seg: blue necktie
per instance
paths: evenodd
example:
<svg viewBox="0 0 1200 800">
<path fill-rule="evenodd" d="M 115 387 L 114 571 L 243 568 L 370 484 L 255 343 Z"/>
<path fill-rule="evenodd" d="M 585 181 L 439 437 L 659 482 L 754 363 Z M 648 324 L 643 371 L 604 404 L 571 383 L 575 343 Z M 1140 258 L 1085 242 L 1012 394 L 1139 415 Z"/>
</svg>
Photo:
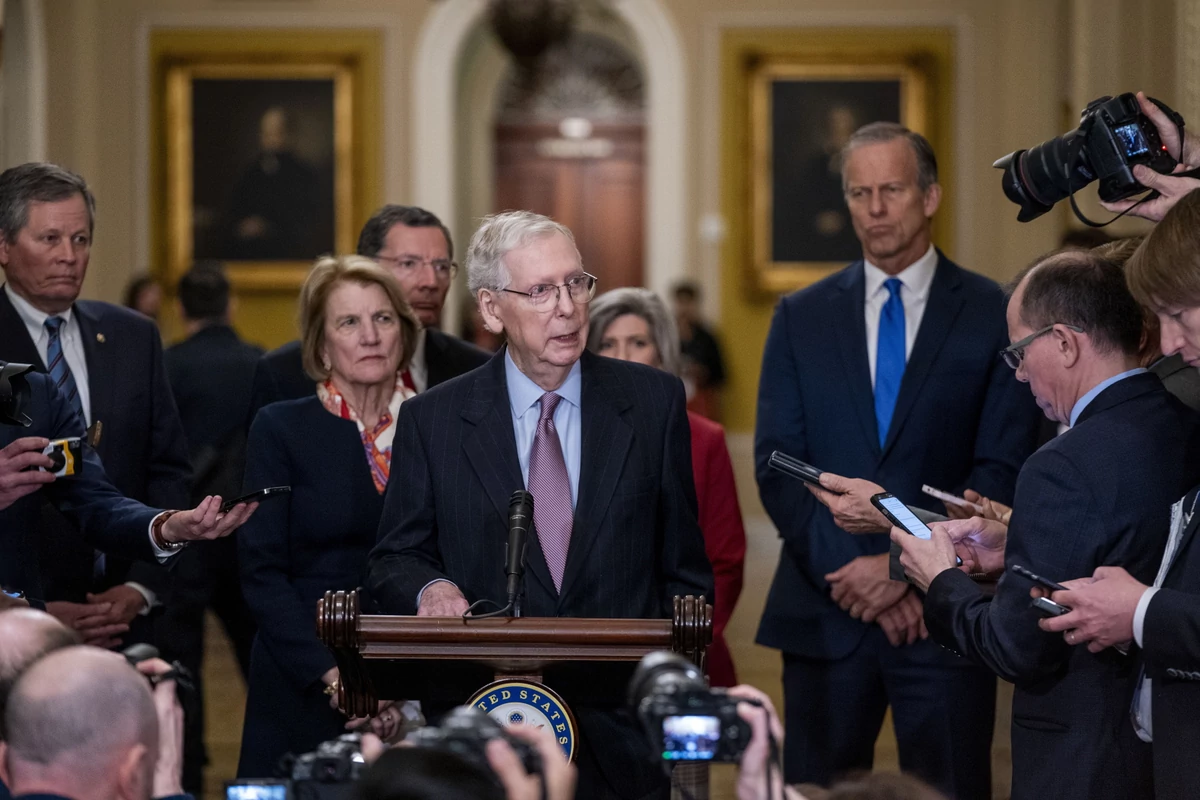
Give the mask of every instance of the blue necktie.
<svg viewBox="0 0 1200 800">
<path fill-rule="evenodd" d="M 49 375 L 74 409 L 83 417 L 83 411 L 77 385 L 65 358 L 61 338 L 61 329 L 65 322 L 61 317 L 51 316 L 44 321 L 44 326 L 48 334 L 47 356 L 46 358 Z"/>
<path fill-rule="evenodd" d="M 878 330 L 874 395 L 879 440 L 881 447 L 886 440 L 904 372 L 906 363 L 906 327 L 904 309 L 900 296 L 901 282 L 898 278 L 893 277 L 886 280 L 884 286 L 889 290 L 889 296 L 881 311 Z"/>
</svg>

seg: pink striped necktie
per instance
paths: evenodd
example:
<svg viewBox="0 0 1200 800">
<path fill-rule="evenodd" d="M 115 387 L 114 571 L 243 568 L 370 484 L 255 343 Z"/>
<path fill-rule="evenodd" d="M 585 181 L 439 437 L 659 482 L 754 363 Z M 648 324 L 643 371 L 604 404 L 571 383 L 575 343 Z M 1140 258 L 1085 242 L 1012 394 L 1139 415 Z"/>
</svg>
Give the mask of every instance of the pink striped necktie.
<svg viewBox="0 0 1200 800">
<path fill-rule="evenodd" d="M 573 514 L 571 488 L 560 441 L 553 418 L 556 407 L 562 398 L 554 393 L 546 393 L 539 400 L 541 411 L 532 447 L 528 473 L 528 488 L 534 497 L 534 518 L 538 539 L 557 591 L 561 588 L 573 523 Z"/>
</svg>

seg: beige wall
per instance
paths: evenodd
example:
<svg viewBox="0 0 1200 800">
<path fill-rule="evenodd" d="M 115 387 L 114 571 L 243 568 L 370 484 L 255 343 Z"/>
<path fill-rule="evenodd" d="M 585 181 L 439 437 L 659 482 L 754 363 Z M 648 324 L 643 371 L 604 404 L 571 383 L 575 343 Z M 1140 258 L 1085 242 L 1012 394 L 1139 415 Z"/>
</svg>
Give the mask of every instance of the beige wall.
<svg viewBox="0 0 1200 800">
<path fill-rule="evenodd" d="M 737 264 L 722 263 L 719 242 L 700 238 L 700 218 L 721 210 L 719 54 L 720 32 L 727 27 L 794 27 L 814 25 L 935 25 L 953 28 L 958 38 L 955 184 L 945 201 L 955 206 L 957 236 L 949 254 L 967 266 L 1003 279 L 1036 254 L 1052 246 L 1068 222 L 1066 213 L 1054 213 L 1030 225 L 1019 226 L 989 164 L 999 156 L 1062 132 L 1083 101 L 1102 93 L 1145 88 L 1170 101 L 1174 94 L 1175 50 L 1158 21 L 1175 19 L 1174 0 L 687 0 L 658 0 L 674 23 L 685 55 L 687 132 L 680 146 L 687 166 L 686 191 L 677 201 L 686 207 L 687 233 L 679 243 L 689 269 L 709 286 L 708 306 L 722 319 L 728 337 L 734 384 L 727 413 L 733 429 L 750 429 L 759 355 L 772 304 L 747 300 L 741 290 Z M 44 0 L 48 48 L 47 156 L 82 172 L 93 183 L 99 202 L 98 234 L 86 294 L 114 301 L 131 273 L 147 268 L 145 179 L 145 98 L 138 96 L 145 38 L 150 23 L 259 26 L 282 25 L 367 27 L 385 29 L 384 193 L 388 201 L 403 201 L 410 192 L 411 78 L 421 25 L 437 6 L 425 0 L 103 0 Z M 445 177 L 459 187 L 458 227 L 464 227 L 480 201 L 458 175 Z"/>
</svg>

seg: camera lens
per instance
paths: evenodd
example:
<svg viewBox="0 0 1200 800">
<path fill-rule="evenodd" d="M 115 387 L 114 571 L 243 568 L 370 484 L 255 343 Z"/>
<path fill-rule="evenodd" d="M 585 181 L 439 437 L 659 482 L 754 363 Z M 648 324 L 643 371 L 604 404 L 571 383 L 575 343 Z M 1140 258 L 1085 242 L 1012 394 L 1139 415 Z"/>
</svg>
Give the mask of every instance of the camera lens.
<svg viewBox="0 0 1200 800">
<path fill-rule="evenodd" d="M 1072 144 L 1080 131 L 1076 130 L 1042 143 L 1028 150 L 1018 151 L 997 161 L 994 166 L 1003 170 L 1002 187 L 1006 196 L 1021 208 L 1017 219 L 1023 223 L 1033 220 L 1050 210 L 1055 204 L 1094 180 L 1084 153 L 1071 154 Z"/>
</svg>

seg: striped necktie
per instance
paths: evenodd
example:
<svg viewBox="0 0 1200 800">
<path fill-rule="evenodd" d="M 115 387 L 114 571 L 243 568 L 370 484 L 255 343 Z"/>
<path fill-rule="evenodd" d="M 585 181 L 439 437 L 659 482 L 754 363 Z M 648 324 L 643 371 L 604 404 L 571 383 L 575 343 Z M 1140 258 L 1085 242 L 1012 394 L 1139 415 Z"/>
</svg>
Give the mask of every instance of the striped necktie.
<svg viewBox="0 0 1200 800">
<path fill-rule="evenodd" d="M 65 320 L 57 316 L 50 316 L 45 320 L 44 325 L 48 335 L 47 356 L 46 356 L 48 372 L 58 389 L 67 397 L 68 401 L 80 416 L 84 417 L 81 401 L 76 382 L 65 357 L 61 335 Z"/>
</svg>

